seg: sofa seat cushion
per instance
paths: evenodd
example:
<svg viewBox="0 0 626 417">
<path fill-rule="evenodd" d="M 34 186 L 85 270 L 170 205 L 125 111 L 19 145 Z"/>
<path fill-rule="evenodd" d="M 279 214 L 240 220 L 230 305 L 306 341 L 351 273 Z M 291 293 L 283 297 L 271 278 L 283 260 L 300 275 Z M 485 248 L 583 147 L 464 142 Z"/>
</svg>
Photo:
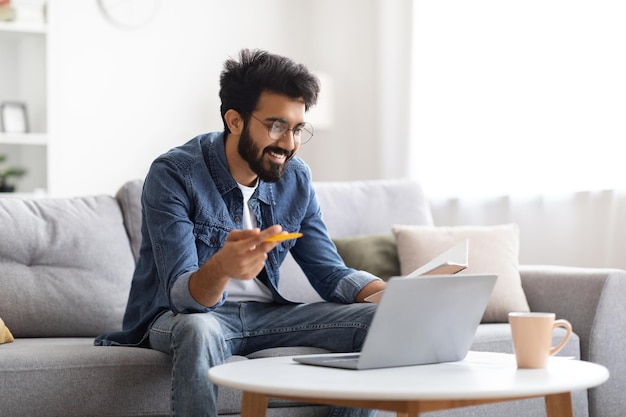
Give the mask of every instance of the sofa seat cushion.
<svg viewBox="0 0 626 417">
<path fill-rule="evenodd" d="M 0 346 L 0 396 L 2 400 L 3 417 L 24 416 L 91 416 L 130 415 L 163 416 L 169 415 L 170 398 L 162 393 L 170 393 L 171 363 L 169 355 L 150 349 L 114 346 L 108 347 L 93 346 L 93 338 L 17 338 L 13 343 Z M 241 392 L 220 387 L 218 406 L 220 414 L 238 414 L 241 406 Z M 257 352 L 252 357 L 320 353 L 318 348 L 276 348 Z M 301 407 L 304 403 L 272 399 L 269 407 Z M 251 360 L 241 356 L 232 356 L 228 361 Z M 81 407 L 65 407 L 80 401 Z M 38 395 L 28 395 L 28 401 L 24 401 L 26 392 Z M 80 410 L 80 414 L 74 414 L 73 410 Z"/>
<path fill-rule="evenodd" d="M 0 240 L 0 315 L 15 337 L 86 337 L 120 329 L 130 286 L 134 263 L 120 208 L 115 199 L 109 196 L 91 196 L 80 198 L 34 199 L 0 198 L 0 228 L 2 236 Z"/>
<path fill-rule="evenodd" d="M 16 338 L 13 343 L 0 346 L 0 390 L 3 406 L 3 416 L 60 416 L 149 415 L 158 416 L 168 414 L 170 398 L 162 394 L 170 391 L 171 362 L 167 355 L 153 350 L 127 347 L 114 347 L 106 348 L 93 346 L 93 338 Z M 70 406 L 80 402 L 80 407 Z"/>
<path fill-rule="evenodd" d="M 17 338 L 13 343 L 0 346 L 0 392 L 3 405 L 4 417 L 25 416 L 37 417 L 91 415 L 89 416 L 127 415 L 165 416 L 169 414 L 169 397 L 161 394 L 170 391 L 171 360 L 169 356 L 154 350 L 130 347 L 95 347 L 91 338 L 39 338 L 25 339 Z M 507 323 L 479 325 L 471 350 L 512 353 L 511 331 Z M 251 360 L 261 357 L 319 353 L 319 348 L 275 348 L 257 352 L 247 357 L 233 356 L 228 361 Z M 240 410 L 241 392 L 221 387 L 218 404 L 220 414 L 237 414 Z M 284 410 L 285 415 L 295 415 L 293 406 L 305 411 L 304 404 L 272 399 L 269 406 L 275 408 L 278 416 Z M 580 358 L 580 343 L 577 334 L 572 334 L 571 338 L 559 355 Z M 556 329 L 554 343 L 560 340 L 565 333 L 561 329 Z M 81 402 L 80 414 L 72 413 L 76 408 L 65 405 Z M 324 413 L 324 407 L 310 409 L 311 413 Z M 28 401 L 24 401 L 24 392 L 37 392 L 28 396 Z"/>
<path fill-rule="evenodd" d="M 506 353 L 514 353 L 513 349 L 510 325 L 507 323 L 491 323 L 479 325 L 470 350 Z M 578 334 L 572 333 L 569 340 L 564 347 L 558 354 L 558 356 L 573 357 L 580 360 L 580 340 Z M 565 329 L 559 328 L 554 330 L 553 342 L 553 346 L 560 342 L 566 334 Z"/>
</svg>

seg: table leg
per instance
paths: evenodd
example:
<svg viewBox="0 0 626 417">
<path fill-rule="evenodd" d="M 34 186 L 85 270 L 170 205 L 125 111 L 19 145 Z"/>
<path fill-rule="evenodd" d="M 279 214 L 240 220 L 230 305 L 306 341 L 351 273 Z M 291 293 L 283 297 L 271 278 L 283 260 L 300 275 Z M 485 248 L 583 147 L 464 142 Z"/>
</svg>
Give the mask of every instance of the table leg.
<svg viewBox="0 0 626 417">
<path fill-rule="evenodd" d="M 548 394 L 545 398 L 547 417 L 573 417 L 573 410 L 570 391 L 565 393 L 549 395 Z"/>
<path fill-rule="evenodd" d="M 264 395 L 255 393 L 243 392 L 241 413 L 241 417 L 265 417 L 267 409 L 268 401 L 268 397 Z"/>
</svg>

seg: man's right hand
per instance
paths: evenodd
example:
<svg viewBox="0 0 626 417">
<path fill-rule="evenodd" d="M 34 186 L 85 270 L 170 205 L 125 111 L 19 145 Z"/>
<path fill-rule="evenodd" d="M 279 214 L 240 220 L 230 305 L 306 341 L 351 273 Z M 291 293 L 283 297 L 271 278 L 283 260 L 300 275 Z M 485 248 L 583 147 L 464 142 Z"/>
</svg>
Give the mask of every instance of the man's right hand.
<svg viewBox="0 0 626 417">
<path fill-rule="evenodd" d="M 239 230 L 234 230 L 230 232 L 223 248 L 210 259 L 208 263 L 216 258 L 216 265 L 212 265 L 223 275 L 234 278 L 246 280 L 255 278 L 260 273 L 264 266 L 267 258 L 267 253 L 279 243 L 275 242 L 265 242 L 266 239 L 281 232 L 282 228 L 276 225 L 261 231 L 259 229 Z"/>
<path fill-rule="evenodd" d="M 264 267 L 268 252 L 274 248 L 280 242 L 265 242 L 268 238 L 281 232 L 283 228 L 279 225 L 274 225 L 262 231 L 258 228 L 246 230 L 233 230 L 229 234 L 223 248 L 219 251 L 204 264 L 190 277 L 189 286 L 191 294 L 196 301 L 205 306 L 213 306 L 219 301 L 226 286 L 231 278 L 247 280 L 254 279 Z"/>
</svg>

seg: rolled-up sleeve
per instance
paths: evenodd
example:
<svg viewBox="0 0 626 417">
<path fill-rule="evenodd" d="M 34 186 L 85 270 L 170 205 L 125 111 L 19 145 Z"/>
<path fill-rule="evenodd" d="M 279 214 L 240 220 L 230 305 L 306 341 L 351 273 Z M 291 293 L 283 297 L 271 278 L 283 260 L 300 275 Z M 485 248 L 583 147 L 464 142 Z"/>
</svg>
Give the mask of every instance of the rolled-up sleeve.
<svg viewBox="0 0 626 417">
<path fill-rule="evenodd" d="M 225 302 L 227 294 L 224 292 L 220 301 L 213 306 L 207 307 L 197 302 L 190 293 L 189 286 L 189 281 L 193 273 L 191 272 L 180 275 L 173 285 L 170 292 L 170 301 L 172 305 L 172 310 L 176 313 L 199 313 L 211 311 L 220 306 Z"/>
</svg>

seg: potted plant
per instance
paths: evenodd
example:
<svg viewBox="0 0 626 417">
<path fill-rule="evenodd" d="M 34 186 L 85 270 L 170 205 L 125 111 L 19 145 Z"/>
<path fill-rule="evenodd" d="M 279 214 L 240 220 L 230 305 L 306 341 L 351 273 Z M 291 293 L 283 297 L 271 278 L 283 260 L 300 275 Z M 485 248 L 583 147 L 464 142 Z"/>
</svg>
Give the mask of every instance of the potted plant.
<svg viewBox="0 0 626 417">
<path fill-rule="evenodd" d="M 15 185 L 9 184 L 8 179 L 12 177 L 15 178 L 20 178 L 26 173 L 26 169 L 15 167 L 9 167 L 5 168 L 0 168 L 0 192 L 13 192 L 15 189 Z M 4 162 L 7 159 L 5 155 L 0 154 L 0 164 Z"/>
</svg>

